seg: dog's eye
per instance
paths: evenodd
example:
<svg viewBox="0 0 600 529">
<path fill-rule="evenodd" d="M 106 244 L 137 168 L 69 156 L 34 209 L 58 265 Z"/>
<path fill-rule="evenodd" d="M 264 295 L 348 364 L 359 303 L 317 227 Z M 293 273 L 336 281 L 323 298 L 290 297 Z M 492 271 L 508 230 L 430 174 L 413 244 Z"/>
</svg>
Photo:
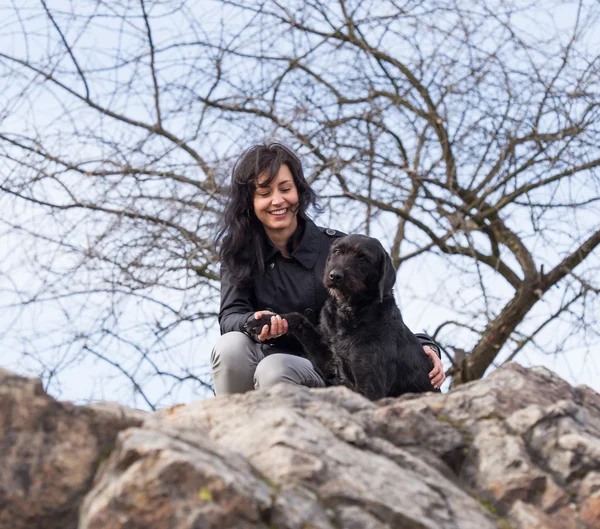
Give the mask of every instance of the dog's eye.
<svg viewBox="0 0 600 529">
<path fill-rule="evenodd" d="M 367 262 L 368 260 L 368 258 L 364 255 L 360 255 L 359 258 L 360 261 L 363 262 Z"/>
<path fill-rule="evenodd" d="M 334 255 L 339 255 L 341 253 L 339 249 L 335 249 L 333 252 Z"/>
</svg>

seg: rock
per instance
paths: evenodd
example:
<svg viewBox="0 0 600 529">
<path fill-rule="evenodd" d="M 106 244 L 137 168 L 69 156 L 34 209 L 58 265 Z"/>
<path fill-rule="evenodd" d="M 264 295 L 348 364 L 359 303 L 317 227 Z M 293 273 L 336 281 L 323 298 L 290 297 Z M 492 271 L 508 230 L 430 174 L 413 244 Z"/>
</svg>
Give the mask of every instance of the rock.
<svg viewBox="0 0 600 529">
<path fill-rule="evenodd" d="M 189 432 L 174 428 L 169 431 L 158 431 L 150 427 L 145 429 L 133 428 L 119 434 L 117 445 L 99 476 L 96 485 L 86 498 L 78 526 L 83 529 L 102 528 L 187 528 L 200 527 L 213 528 L 254 527 L 269 528 L 262 521 L 263 513 L 271 504 L 271 487 L 260 478 L 242 457 L 221 447 L 207 438 L 207 433 L 200 428 Z"/>
<path fill-rule="evenodd" d="M 98 464 L 112 449 L 117 433 L 127 427 L 140 424 L 145 414 L 113 404 L 106 404 L 83 407 L 58 402 L 45 393 L 39 380 L 19 377 L 0 369 L 0 529 L 76 529 L 79 504 L 90 487 Z"/>
<path fill-rule="evenodd" d="M 578 492 L 579 508 L 581 520 L 589 527 L 600 527 L 600 471 L 591 471 L 582 481 Z"/>
<path fill-rule="evenodd" d="M 510 526 L 522 529 L 577 529 L 573 512 L 561 513 L 550 515 L 546 514 L 543 510 L 537 508 L 533 505 L 517 500 L 512 506 L 509 513 Z"/>
<path fill-rule="evenodd" d="M 497 527 L 494 518 L 477 502 L 435 468 L 428 465 L 410 453 L 381 438 L 370 439 L 364 428 L 362 413 L 374 413 L 377 406 L 344 388 L 336 388 L 316 391 L 305 388 L 281 385 L 270 390 L 208 400 L 159 413 L 157 418 L 163 423 L 162 429 L 177 428 L 204 430 L 220 445 L 240 454 L 271 483 L 290 488 L 312 502 L 312 507 L 304 510 L 327 514 L 329 522 L 321 518 L 317 526 L 311 517 L 300 517 L 293 524 L 287 519 L 277 524 L 280 528 L 325 527 L 390 527 L 423 528 L 457 527 L 479 529 Z"/>
<path fill-rule="evenodd" d="M 417 398 L 413 396 L 380 401 L 374 422 L 363 412 L 365 423 L 369 425 L 369 434 L 384 437 L 398 446 L 410 447 L 413 453 L 425 451 L 435 454 L 451 467 L 459 483 L 490 507 L 490 511 L 507 518 L 513 528 L 573 527 L 590 529 L 600 527 L 598 521 L 597 476 L 595 471 L 600 468 L 600 396 L 588 387 L 572 387 L 545 368 L 526 369 L 516 364 L 509 364 L 480 381 L 466 384 L 445 395 L 429 395 Z"/>
<path fill-rule="evenodd" d="M 598 529 L 600 520 L 600 396 L 587 387 L 572 387 L 548 370 L 509 364 L 480 381 L 469 383 L 446 394 L 409 395 L 373 403 L 345 388 L 311 389 L 286 385 L 241 395 L 231 395 L 170 408 L 145 416 L 108 404 L 81 407 L 58 403 L 45 395 L 36 381 L 0 374 L 3 436 L 0 458 L 0 527 L 58 527 L 86 529 L 230 528 L 285 529 L 451 529 Z M 99 452 L 113 450 L 100 465 Z"/>
</svg>

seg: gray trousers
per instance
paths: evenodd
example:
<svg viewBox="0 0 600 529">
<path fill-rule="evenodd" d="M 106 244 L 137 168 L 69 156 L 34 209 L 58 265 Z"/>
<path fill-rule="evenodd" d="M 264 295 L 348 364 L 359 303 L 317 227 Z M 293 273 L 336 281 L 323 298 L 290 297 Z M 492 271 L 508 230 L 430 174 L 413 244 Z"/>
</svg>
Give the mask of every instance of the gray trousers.
<svg viewBox="0 0 600 529">
<path fill-rule="evenodd" d="M 238 332 L 230 332 L 221 336 L 212 350 L 211 359 L 212 375 L 216 396 L 231 393 L 241 393 L 254 389 L 267 388 L 281 382 L 312 387 L 325 387 L 325 383 L 310 361 L 305 358 L 286 353 L 281 350 L 256 342 L 244 333 Z M 263 349 L 270 353 L 266 356 Z"/>
</svg>

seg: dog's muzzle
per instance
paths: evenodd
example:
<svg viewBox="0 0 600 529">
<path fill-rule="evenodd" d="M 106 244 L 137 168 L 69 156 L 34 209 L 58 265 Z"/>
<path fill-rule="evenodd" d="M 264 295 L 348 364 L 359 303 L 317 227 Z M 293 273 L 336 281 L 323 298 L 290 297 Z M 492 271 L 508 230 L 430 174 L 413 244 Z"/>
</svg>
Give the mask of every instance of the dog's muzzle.
<svg viewBox="0 0 600 529">
<path fill-rule="evenodd" d="M 335 286 L 339 285 L 342 281 L 343 280 L 343 276 L 342 272 L 336 269 L 334 269 L 329 272 L 328 277 L 328 285 L 326 286 Z"/>
</svg>

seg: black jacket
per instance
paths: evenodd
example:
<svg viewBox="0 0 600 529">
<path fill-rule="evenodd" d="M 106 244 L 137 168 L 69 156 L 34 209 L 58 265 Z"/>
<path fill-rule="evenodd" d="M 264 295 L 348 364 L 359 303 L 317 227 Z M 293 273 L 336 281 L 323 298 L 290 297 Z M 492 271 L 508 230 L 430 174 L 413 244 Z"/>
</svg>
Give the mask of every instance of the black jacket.
<svg viewBox="0 0 600 529">
<path fill-rule="evenodd" d="M 285 259 L 275 246 L 265 237 L 265 273 L 253 282 L 252 286 L 239 286 L 234 284 L 226 269 L 221 268 L 221 301 L 219 319 L 221 334 L 233 331 L 244 332 L 243 325 L 258 310 L 270 310 L 275 313 L 299 312 L 304 314 L 313 324 L 317 325 L 320 312 L 329 294 L 323 284 L 324 269 L 331 244 L 338 238 L 346 235 L 338 231 L 317 227 L 312 221 L 306 220 L 297 245 L 291 253 L 291 259 Z M 294 354 L 301 354 L 302 350 L 299 343 L 294 339 L 285 335 L 268 343 Z M 422 344 L 431 346 L 439 352 L 437 345 L 426 335 L 416 334 Z"/>
</svg>

